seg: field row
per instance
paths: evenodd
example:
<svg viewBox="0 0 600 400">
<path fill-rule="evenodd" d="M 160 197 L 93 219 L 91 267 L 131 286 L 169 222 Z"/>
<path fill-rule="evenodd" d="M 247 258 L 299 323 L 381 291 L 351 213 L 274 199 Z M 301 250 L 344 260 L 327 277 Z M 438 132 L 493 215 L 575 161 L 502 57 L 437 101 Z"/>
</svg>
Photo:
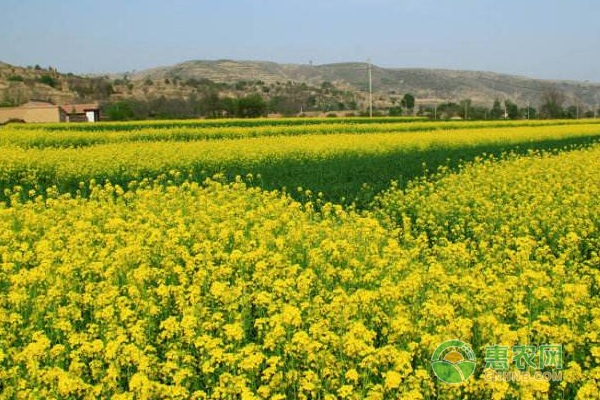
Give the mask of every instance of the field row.
<svg viewBox="0 0 600 400">
<path fill-rule="evenodd" d="M 87 198 L 53 194 L 23 202 L 16 193 L 9 207 L 0 208 L 0 377 L 5 398 L 133 398 L 356 399 L 435 399 L 489 398 L 590 399 L 600 392 L 600 295 L 600 255 L 600 145 L 555 155 L 536 153 L 499 162 L 485 159 L 430 180 L 418 180 L 405 191 L 394 187 L 378 198 L 375 209 L 360 213 L 324 203 L 319 211 L 279 193 L 250 188 L 241 183 L 219 183 L 143 186 L 127 191 L 115 185 L 95 185 Z M 485 380 L 485 346 L 554 343 L 564 346 L 563 382 L 490 382 Z M 450 338 L 458 338 L 472 345 L 478 359 L 476 374 L 462 385 L 444 385 L 431 376 L 430 359 L 435 347 Z M 370 154 L 389 151 L 391 137 L 374 135 L 369 142 L 339 141 L 340 150 L 313 142 L 311 157 L 328 157 L 335 151 Z M 416 142 L 411 146 L 474 146 L 472 132 L 465 136 L 447 137 L 448 142 Z M 81 158 L 71 158 L 70 170 L 49 158 L 59 169 L 56 176 L 77 175 L 77 168 L 91 168 L 98 158 L 85 165 L 85 149 Z M 492 139 L 505 143 L 508 137 L 531 137 L 532 133 L 509 131 Z M 251 159 L 260 153 L 262 138 L 243 153 Z M 554 139 L 564 134 L 547 129 L 545 134 Z M 75 152 L 56 152 L 62 157 L 77 157 Z M 287 148 L 286 158 L 298 154 Z M 149 154 L 162 154 L 156 147 Z"/>
<path fill-rule="evenodd" d="M 275 118 L 215 119 L 172 120 L 116 121 L 91 124 L 87 123 L 74 123 L 66 124 L 62 123 L 42 124 L 18 124 L 13 126 L 23 129 L 41 129 L 49 131 L 86 131 L 90 132 L 113 131 L 128 131 L 144 129 L 200 128 L 210 128 L 241 127 L 248 128 L 268 126 L 272 127 L 281 126 L 305 126 L 329 124 L 340 124 L 344 125 L 361 124 L 374 124 L 422 122 L 428 120 L 423 117 L 376 117 L 372 118 L 362 117 L 348 117 L 344 118 Z"/>
<path fill-rule="evenodd" d="M 12 125 L 0 130 L 0 146 L 12 146 L 24 148 L 71 147 L 82 147 L 102 144 L 136 142 L 179 142 L 277 136 L 396 133 L 463 130 L 488 130 L 500 128 L 536 127 L 543 128 L 554 126 L 600 126 L 600 120 L 558 121 L 490 121 L 475 122 L 453 121 L 449 122 L 411 121 L 393 119 L 383 122 L 375 122 L 362 119 L 347 119 L 344 125 L 339 120 L 323 119 L 307 124 L 305 119 L 288 120 L 288 124 L 240 125 L 219 123 L 215 124 L 205 121 L 190 123 L 182 121 L 168 125 L 164 123 L 152 123 L 137 125 L 133 123 L 120 125 L 112 124 L 97 124 L 92 126 L 87 124 L 33 125 Z"/>
<path fill-rule="evenodd" d="M 0 189 L 8 189 L 17 186 L 40 193 L 55 185 L 59 191 L 74 193 L 86 190 L 84 183 L 93 179 L 99 182 L 109 181 L 127 188 L 128 182 L 161 177 L 179 182 L 188 179 L 199 182 L 216 174 L 225 174 L 228 179 L 252 173 L 261 187 L 269 189 L 287 188 L 293 193 L 299 187 L 325 193 L 330 200 L 351 202 L 362 195 L 367 200 L 376 192 L 387 187 L 391 180 L 406 180 L 422 175 L 428 169 L 432 171 L 442 165 L 453 165 L 485 153 L 498 154 L 507 151 L 525 152 L 531 149 L 560 147 L 596 142 L 600 137 L 600 125 L 579 124 L 561 126 L 501 128 L 475 130 L 469 129 L 443 132 L 358 134 L 305 135 L 294 137 L 282 136 L 213 141 L 181 142 L 118 143 L 79 148 L 36 148 L 0 147 Z"/>
</svg>

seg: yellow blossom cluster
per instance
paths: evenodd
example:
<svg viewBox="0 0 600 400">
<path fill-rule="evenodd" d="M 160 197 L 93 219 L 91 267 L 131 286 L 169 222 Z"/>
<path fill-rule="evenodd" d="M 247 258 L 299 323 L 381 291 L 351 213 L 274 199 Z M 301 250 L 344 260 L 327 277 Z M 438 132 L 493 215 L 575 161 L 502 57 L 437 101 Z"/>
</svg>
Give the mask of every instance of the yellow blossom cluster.
<svg viewBox="0 0 600 400">
<path fill-rule="evenodd" d="M 281 131 L 273 136 L 250 137 L 254 127 L 233 127 L 241 132 L 242 138 L 213 140 L 176 140 L 178 129 L 173 128 L 159 138 L 148 141 L 111 142 L 111 132 L 79 132 L 90 139 L 109 142 L 78 147 L 78 139 L 71 137 L 72 131 L 30 131 L 10 126 L 0 129 L 0 142 L 5 141 L 7 145 L 0 145 L 0 188 L 23 187 L 26 194 L 31 190 L 41 194 L 55 185 L 60 192 L 86 192 L 81 183 L 93 180 L 102 183 L 108 180 L 125 188 L 132 180 L 164 178 L 179 183 L 189 179 L 199 182 L 221 172 L 231 179 L 249 174 L 260 177 L 261 188 L 276 189 L 301 187 L 328 194 L 327 200 L 350 203 L 363 192 L 378 191 L 388 186 L 390 181 L 400 175 L 405 179 L 424 174 L 424 167 L 433 168 L 446 162 L 489 152 L 496 153 L 518 147 L 553 147 L 567 144 L 597 141 L 600 137 L 600 124 L 587 121 L 574 123 L 534 121 L 524 126 L 517 124 L 492 126 L 485 129 L 474 129 L 479 123 L 471 125 L 461 122 L 468 128 L 443 130 L 450 123 L 432 123 L 441 130 L 402 133 L 402 126 L 428 125 L 423 123 L 381 124 L 388 132 L 352 132 L 354 125 L 319 125 L 274 127 Z M 19 141 L 32 142 L 48 140 L 64 140 L 69 147 L 39 145 L 21 146 Z M 116 133 L 127 138 L 151 133 L 142 130 Z M 344 128 L 344 133 L 325 134 L 333 127 Z M 305 134 L 292 135 L 285 132 L 300 128 Z M 373 128 L 379 125 L 361 124 Z M 30 132 L 38 138 L 29 137 Z"/>
<path fill-rule="evenodd" d="M 433 385 L 415 356 L 418 338 L 395 323 L 410 316 L 414 293 L 401 289 L 420 269 L 388 231 L 373 219 L 328 203 L 318 212 L 277 193 L 248 188 L 242 183 L 224 184 L 212 181 L 203 185 L 192 183 L 166 187 L 147 185 L 126 192 L 110 184 L 94 187 L 89 198 L 55 195 L 20 203 L 16 193 L 10 207 L 0 208 L 0 355 L 3 367 L 0 373 L 4 397 L 81 398 L 254 398 L 376 397 L 433 392 Z"/>
<path fill-rule="evenodd" d="M 600 123 L 600 121 L 588 120 L 476 121 L 444 121 L 440 122 L 424 121 L 420 118 L 409 118 L 403 117 L 370 119 L 360 118 L 326 119 L 218 120 L 183 121 L 166 121 L 118 122 L 91 124 L 41 124 L 11 125 L 5 134 L 0 134 L 0 146 L 17 146 L 23 148 L 70 147 L 82 147 L 103 144 L 133 142 L 162 142 L 231 139 L 277 136 L 394 133 L 507 128 L 591 125 Z"/>
<path fill-rule="evenodd" d="M 420 285 L 420 309 L 412 324 L 413 332 L 428 333 L 421 338 L 433 345 L 440 341 L 439 332 L 470 342 L 477 354 L 485 354 L 485 346 L 562 344 L 564 355 L 564 380 L 534 391 L 537 398 L 595 398 L 600 391 L 600 166 L 600 146 L 555 155 L 534 152 L 527 157 L 513 157 L 503 161 L 486 158 L 466 167 L 459 173 L 441 172 L 437 178 L 414 181 L 405 192 L 394 188 L 379 197 L 375 213 L 389 226 L 399 230 L 401 247 L 413 247 L 426 262 L 426 281 Z M 494 398 L 534 398 L 521 383 L 503 387 L 507 392 Z M 422 296 L 423 290 L 435 290 L 436 296 Z M 420 249 L 424 242 L 428 251 Z M 441 328 L 440 321 L 448 325 Z"/>
<path fill-rule="evenodd" d="M 6 199 L 0 207 L 0 398 L 229 399 L 588 399 L 598 395 L 600 383 L 600 146 L 495 158 L 482 157 L 456 171 L 443 170 L 436 176 L 415 180 L 405 189 L 394 184 L 367 209 L 360 210 L 324 201 L 306 186 L 297 190 L 316 202 L 299 202 L 287 194 L 217 177 L 198 182 L 200 171 L 229 173 L 237 167 L 253 173 L 269 162 L 280 167 L 280 177 L 323 173 L 305 166 L 357 157 L 366 164 L 381 154 L 410 157 L 427 148 L 459 151 L 478 146 L 498 146 L 599 137 L 598 124 L 579 123 L 570 125 L 526 126 L 395 134 L 391 133 L 306 134 L 219 140 L 118 142 L 77 148 L 18 146 L 15 142 L 0 147 L 0 186 Z M 485 346 L 541 345 L 562 344 L 565 355 L 561 382 L 510 382 L 485 380 Z M 478 359 L 475 375 L 460 385 L 446 385 L 432 374 L 431 357 L 437 346 L 450 338 L 470 343 Z M 10 127 L 0 130 L 0 135 L 28 132 Z M 402 174 L 400 163 L 385 166 Z"/>
</svg>

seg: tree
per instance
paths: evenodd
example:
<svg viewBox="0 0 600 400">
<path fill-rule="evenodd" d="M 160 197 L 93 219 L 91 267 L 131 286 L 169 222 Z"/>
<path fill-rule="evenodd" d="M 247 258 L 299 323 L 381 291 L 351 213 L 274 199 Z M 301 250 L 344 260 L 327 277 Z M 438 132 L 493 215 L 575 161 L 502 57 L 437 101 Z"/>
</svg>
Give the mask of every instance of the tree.
<svg viewBox="0 0 600 400">
<path fill-rule="evenodd" d="M 579 116 L 579 110 L 578 106 L 574 105 L 571 105 L 564 110 L 563 117 L 570 119 L 577 119 Z"/>
<path fill-rule="evenodd" d="M 468 111 L 469 119 L 474 120 L 484 120 L 488 118 L 488 115 L 489 111 L 487 107 L 479 106 L 474 106 L 472 104 Z"/>
<path fill-rule="evenodd" d="M 246 87 L 250 84 L 244 80 L 238 80 L 234 85 L 234 89 L 240 91 L 242 91 L 246 89 Z"/>
<path fill-rule="evenodd" d="M 545 90 L 542 94 L 541 100 L 540 113 L 543 118 L 553 119 L 564 118 L 564 112 L 563 105 L 565 101 L 565 94 L 553 87 Z"/>
<path fill-rule="evenodd" d="M 520 117 L 524 119 L 536 119 L 537 117 L 537 111 L 534 107 L 530 106 L 529 107 L 525 107 L 520 109 L 519 114 L 520 112 Z"/>
<path fill-rule="evenodd" d="M 55 88 L 57 84 L 56 80 L 49 75 L 45 74 L 38 79 L 40 83 L 47 85 L 53 88 Z"/>
<path fill-rule="evenodd" d="M 443 119 L 447 119 L 455 117 L 461 115 L 461 108 L 459 104 L 452 102 L 442 103 L 438 105 L 437 110 L 438 118 Z"/>
<path fill-rule="evenodd" d="M 518 119 L 519 117 L 519 111 L 518 106 L 514 103 L 507 99 L 505 102 L 506 117 L 509 119 Z"/>
<path fill-rule="evenodd" d="M 247 96 L 239 99 L 238 98 L 237 104 L 236 111 L 236 116 L 243 118 L 254 118 L 256 117 L 265 116 L 267 112 L 267 105 L 263 98 L 258 94 L 251 94 Z"/>
<path fill-rule="evenodd" d="M 285 116 L 290 116 L 298 114 L 302 109 L 306 109 L 306 103 L 301 97 L 297 96 L 290 95 L 286 96 L 282 95 L 278 95 L 271 98 L 269 103 L 269 107 L 272 112 L 279 113 Z"/>
<path fill-rule="evenodd" d="M 178 119 L 194 117 L 192 108 L 186 100 L 181 98 L 167 98 L 163 95 L 157 98 L 153 98 L 147 102 L 148 108 L 148 116 L 152 118 L 163 119 Z"/>
<path fill-rule="evenodd" d="M 134 119 L 134 112 L 132 107 L 130 103 L 126 101 L 118 101 L 120 102 L 113 103 L 107 106 L 105 110 L 105 113 L 109 119 L 117 121 Z"/>
<path fill-rule="evenodd" d="M 502 107 L 499 99 L 495 99 L 492 107 L 490 111 L 490 115 L 491 119 L 500 119 L 504 117 L 504 110 Z"/>
<path fill-rule="evenodd" d="M 471 103 L 472 103 L 471 99 L 465 99 L 460 102 L 460 106 L 461 110 L 460 115 L 463 119 L 467 119 L 471 118 L 472 120 L 470 113 Z"/>
<path fill-rule="evenodd" d="M 237 103 L 235 99 L 228 97 L 224 98 L 220 100 L 220 105 L 222 110 L 226 116 L 231 116 L 229 117 L 236 115 L 237 111 Z"/>
<path fill-rule="evenodd" d="M 413 112 L 415 105 L 415 96 L 409 93 L 406 93 L 403 97 L 401 101 L 401 106 L 405 109 L 410 110 L 411 114 Z"/>
<path fill-rule="evenodd" d="M 222 107 L 222 103 L 217 90 L 212 89 L 207 91 L 203 97 L 200 102 L 200 112 L 204 115 L 208 117 L 216 118 L 221 115 Z"/>
<path fill-rule="evenodd" d="M 401 116 L 402 114 L 402 108 L 398 106 L 394 106 L 389 108 L 389 116 Z"/>
</svg>

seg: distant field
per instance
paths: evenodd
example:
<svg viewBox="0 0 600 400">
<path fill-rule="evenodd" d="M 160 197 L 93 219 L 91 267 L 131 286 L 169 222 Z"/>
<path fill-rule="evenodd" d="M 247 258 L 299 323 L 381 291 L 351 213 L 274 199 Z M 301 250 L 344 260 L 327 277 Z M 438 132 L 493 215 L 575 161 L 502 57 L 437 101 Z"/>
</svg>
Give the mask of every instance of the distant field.
<svg viewBox="0 0 600 400">
<path fill-rule="evenodd" d="M 296 197 L 299 187 L 317 193 L 322 192 L 326 199 L 347 204 L 355 200 L 364 204 L 393 180 L 404 182 L 445 165 L 454 166 L 484 153 L 497 155 L 507 151 L 525 152 L 534 149 L 548 149 L 595 142 L 600 138 L 600 124 L 595 121 L 532 121 L 471 123 L 467 122 L 428 122 L 400 119 L 382 120 L 374 123 L 355 118 L 346 121 L 329 119 L 247 120 L 216 121 L 58 125 L 12 125 L 0 130 L 0 152 L 4 155 L 0 167 L 0 188 L 9 189 L 17 185 L 40 194 L 54 185 L 61 192 L 85 191 L 85 183 L 93 179 L 98 182 L 109 182 L 126 187 L 132 181 L 160 179 L 179 181 L 191 179 L 199 182 L 218 173 L 231 180 L 238 176 L 253 175 L 255 184 L 266 189 L 286 189 Z"/>
<path fill-rule="evenodd" d="M 442 130 L 473 129 L 511 127 L 533 127 L 571 125 L 584 125 L 600 123 L 595 120 L 547 120 L 501 121 L 429 121 L 421 117 L 377 118 L 357 118 L 324 118 L 240 119 L 207 120 L 161 121 L 119 122 L 55 124 L 12 124 L 11 129 L 20 132 L 15 135 L 2 135 L 0 144 L 12 144 L 24 147 L 69 146 L 81 146 L 111 142 L 132 141 L 185 141 L 268 136 L 292 136 L 306 134 L 354 133 L 418 132 Z M 91 132 L 104 134 L 100 135 L 87 135 Z"/>
<path fill-rule="evenodd" d="M 8 125 L 0 131 L 0 398 L 229 399 L 592 399 L 600 393 L 600 121 L 430 122 L 415 120 L 286 120 L 171 122 L 73 125 Z M 561 347 L 560 365 L 531 358 L 525 367 L 510 361 L 509 372 L 559 371 L 560 380 L 490 381 L 490 346 Z M 456 338 L 470 345 L 476 358 L 474 375 L 459 384 L 445 384 L 433 374 L 432 355 L 439 344 Z"/>
</svg>

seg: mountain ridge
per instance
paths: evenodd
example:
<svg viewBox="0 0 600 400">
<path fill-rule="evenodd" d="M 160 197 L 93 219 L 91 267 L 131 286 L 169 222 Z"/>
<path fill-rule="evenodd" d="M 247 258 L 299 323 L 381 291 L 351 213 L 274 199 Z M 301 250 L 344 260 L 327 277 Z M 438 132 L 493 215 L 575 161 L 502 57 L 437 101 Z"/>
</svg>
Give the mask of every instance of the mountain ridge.
<svg viewBox="0 0 600 400">
<path fill-rule="evenodd" d="M 190 60 L 175 64 L 119 74 L 91 75 L 79 75 L 60 73 L 55 68 L 19 67 L 0 61 L 0 101 L 3 105 L 18 104 L 29 98 L 48 99 L 55 102 L 72 102 L 82 98 L 90 100 L 113 101 L 130 98 L 145 99 L 163 96 L 170 98 L 187 98 L 197 90 L 196 86 L 167 84 L 167 81 L 196 82 L 205 80 L 232 85 L 240 81 L 263 82 L 264 85 L 254 85 L 252 91 L 260 87 L 283 85 L 290 82 L 308 85 L 318 89 L 330 84 L 346 93 L 354 93 L 355 100 L 364 107 L 368 90 L 368 64 L 363 62 L 343 62 L 319 65 L 221 59 L 217 60 Z M 396 104 L 404 94 L 411 93 L 417 98 L 417 104 L 429 105 L 450 102 L 458 103 L 469 98 L 473 104 L 490 107 L 495 100 L 509 100 L 523 107 L 527 105 L 539 107 L 543 92 L 553 89 L 563 93 L 565 97 L 565 106 L 572 105 L 598 109 L 600 101 L 600 83 L 543 79 L 493 72 L 437 68 L 383 67 L 371 65 L 374 101 L 377 106 L 385 108 Z M 244 95 L 244 90 L 228 91 L 231 96 Z"/>
<path fill-rule="evenodd" d="M 564 92 L 568 100 L 577 101 L 592 107 L 600 101 L 600 83 L 569 80 L 542 79 L 496 72 L 435 68 L 395 67 L 380 67 L 372 64 L 372 77 L 373 89 L 375 93 L 388 95 L 412 93 L 419 99 L 432 98 L 442 101 L 458 101 L 469 98 L 476 104 L 489 105 L 496 99 L 503 100 L 507 99 L 522 104 L 526 103 L 537 104 L 542 93 L 550 88 Z M 245 61 L 223 59 L 219 60 L 189 60 L 181 63 L 139 71 L 131 75 L 132 79 L 206 78 L 220 83 L 235 80 L 261 80 L 267 83 L 287 80 L 310 84 L 320 84 L 326 82 L 363 92 L 368 91 L 367 63 L 348 62 L 314 65 L 306 64 L 278 63 L 270 61 Z"/>
</svg>

